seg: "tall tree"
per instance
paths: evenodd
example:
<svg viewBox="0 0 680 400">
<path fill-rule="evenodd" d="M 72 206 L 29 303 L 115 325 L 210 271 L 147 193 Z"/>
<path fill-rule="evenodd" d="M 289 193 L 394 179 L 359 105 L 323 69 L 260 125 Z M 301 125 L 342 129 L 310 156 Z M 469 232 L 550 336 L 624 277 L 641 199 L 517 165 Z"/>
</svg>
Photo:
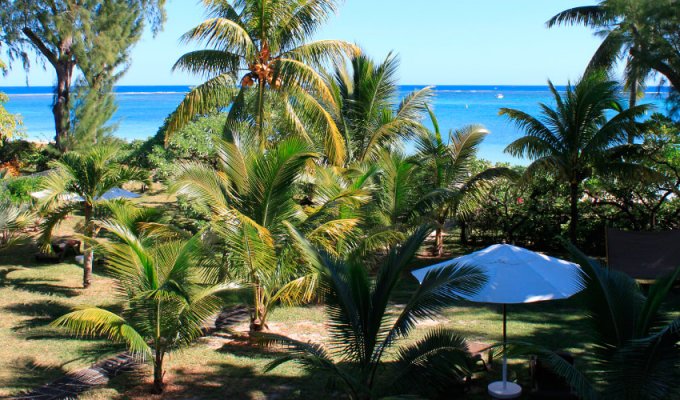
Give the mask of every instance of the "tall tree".
<svg viewBox="0 0 680 400">
<path fill-rule="evenodd" d="M 344 146 L 337 127 L 329 114 L 322 106 L 319 100 L 332 103 L 333 99 L 317 68 L 327 63 L 341 60 L 344 55 L 357 53 L 358 49 L 352 44 L 336 40 L 308 41 L 311 37 L 337 7 L 338 0 L 241 0 L 233 2 L 218 0 L 203 0 L 211 18 L 198 25 L 183 36 L 185 42 L 205 43 L 210 48 L 190 52 L 180 57 L 174 68 L 212 77 L 208 81 L 192 90 L 171 116 L 168 125 L 168 135 L 198 115 L 230 106 L 229 121 L 224 131 L 229 137 L 236 129 L 241 133 L 250 132 L 254 143 L 261 149 L 265 149 L 277 133 L 269 115 L 274 108 L 288 120 L 288 125 L 304 137 L 309 136 L 303 120 L 313 121 L 322 128 L 327 156 L 330 161 L 337 164 L 344 158 Z"/>
<path fill-rule="evenodd" d="M 82 213 L 85 219 L 81 234 L 88 238 L 96 238 L 97 230 L 94 224 L 95 214 L 100 207 L 107 201 L 101 197 L 108 191 L 131 181 L 145 181 L 149 178 L 143 171 L 136 168 L 119 164 L 120 152 L 116 147 L 99 145 L 82 152 L 67 152 L 57 161 L 53 163 L 53 171 L 43 180 L 43 188 L 46 192 L 46 196 L 41 200 L 41 207 L 46 217 L 41 226 L 41 235 L 40 240 L 43 246 L 49 246 L 53 230 L 67 216 L 77 211 Z M 85 243 L 85 253 L 83 283 L 84 289 L 91 285 L 94 250 L 90 243 Z"/>
<path fill-rule="evenodd" d="M 530 175 L 540 168 L 554 174 L 569 186 L 570 212 L 569 237 L 575 244 L 577 237 L 578 215 L 578 205 L 582 182 L 596 173 L 607 175 L 629 173 L 638 170 L 635 165 L 613 156 L 617 146 L 626 143 L 629 130 L 637 128 L 633 121 L 648 110 L 648 106 L 642 105 L 625 109 L 618 102 L 618 85 L 599 72 L 583 76 L 575 85 L 568 84 L 566 93 L 562 94 L 553 86 L 552 82 L 548 82 L 555 101 L 555 106 L 540 104 L 542 112 L 540 117 L 535 117 L 519 110 L 502 108 L 500 114 L 508 117 L 519 128 L 526 134 L 506 147 L 505 152 L 534 160 L 526 171 Z"/>
<path fill-rule="evenodd" d="M 676 91 L 680 89 L 680 31 L 677 27 L 680 22 L 680 2 L 673 0 L 603 0 L 596 5 L 576 7 L 557 14 L 547 22 L 548 27 L 563 24 L 581 24 L 595 29 L 599 35 L 604 35 L 604 40 L 590 61 L 589 69 L 604 68 L 612 69 L 620 59 L 626 58 L 626 87 L 630 92 L 630 107 L 634 106 L 640 91 L 653 70 L 660 73 L 672 84 Z"/>
<path fill-rule="evenodd" d="M 29 49 L 36 54 L 41 64 L 50 65 L 54 70 L 56 77 L 56 85 L 54 89 L 53 112 L 55 124 L 55 142 L 60 149 L 65 150 L 67 138 L 71 131 L 70 116 L 72 97 L 71 89 L 76 68 L 87 61 L 93 48 L 109 52 L 110 63 L 101 63 L 101 69 L 92 72 L 89 68 L 80 68 L 87 80 L 95 79 L 94 75 L 107 71 L 111 67 L 120 65 L 120 61 L 114 62 L 121 57 L 127 59 L 128 50 L 138 39 L 145 20 L 150 21 L 154 30 L 159 29 L 164 18 L 163 7 L 165 0 L 113 0 L 105 2 L 93 0 L 15 0 L 7 2 L 0 12 L 2 24 L 1 40 L 8 45 L 10 61 L 20 59 L 27 70 L 30 66 Z"/>
</svg>

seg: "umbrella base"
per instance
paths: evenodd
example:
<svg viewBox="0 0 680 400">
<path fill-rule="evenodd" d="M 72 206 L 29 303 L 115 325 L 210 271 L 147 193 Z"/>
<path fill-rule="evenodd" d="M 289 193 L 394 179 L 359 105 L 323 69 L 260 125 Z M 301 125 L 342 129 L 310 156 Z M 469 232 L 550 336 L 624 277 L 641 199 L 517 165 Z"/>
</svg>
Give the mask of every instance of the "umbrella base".
<svg viewBox="0 0 680 400">
<path fill-rule="evenodd" d="M 495 399 L 513 399 L 517 398 L 521 396 L 522 390 L 521 386 L 512 382 L 508 382 L 498 381 L 492 383 L 488 385 L 488 392 L 491 397 Z"/>
</svg>

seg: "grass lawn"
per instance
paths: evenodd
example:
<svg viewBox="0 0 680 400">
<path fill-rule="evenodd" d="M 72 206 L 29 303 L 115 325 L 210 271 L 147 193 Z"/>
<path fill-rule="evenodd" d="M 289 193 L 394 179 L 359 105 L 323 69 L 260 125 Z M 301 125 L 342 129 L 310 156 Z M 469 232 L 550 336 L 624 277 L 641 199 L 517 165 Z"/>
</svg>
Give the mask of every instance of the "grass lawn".
<svg viewBox="0 0 680 400">
<path fill-rule="evenodd" d="M 18 393 L 50 381 L 68 372 L 88 366 L 95 360 L 118 349 L 102 340 L 86 340 L 69 337 L 47 327 L 51 321 L 78 305 L 96 305 L 114 309 L 118 306 L 113 295 L 111 278 L 96 273 L 92 288 L 82 291 L 82 268 L 71 262 L 53 265 L 33 263 L 34 248 L 22 248 L 0 258 L 0 397 Z M 263 373 L 264 366 L 278 355 L 276 350 L 256 348 L 226 333 L 200 339 L 194 346 L 168 357 L 166 375 L 167 389 L 162 398 L 173 399 L 303 399 L 332 397 L 326 389 L 325 376 L 310 376 L 293 364 L 286 364 L 267 374 Z M 587 331 L 582 313 L 571 300 L 508 307 L 508 334 L 511 339 L 529 341 L 554 349 L 563 349 L 582 354 L 587 348 Z M 422 322 L 409 340 L 416 340 L 432 328 L 439 326 L 452 328 L 474 342 L 490 344 L 501 340 L 501 316 L 499 307 L 475 304 L 462 304 L 447 309 L 438 320 Z M 322 306 L 278 308 L 271 314 L 270 331 L 291 336 L 299 340 L 323 343 L 326 338 L 325 317 Z M 150 369 L 117 377 L 106 387 L 95 389 L 83 395 L 82 399 L 137 399 L 160 398 L 149 395 Z M 528 360 L 512 360 L 511 377 L 518 377 L 521 382 L 528 383 Z M 408 278 L 400 288 L 395 307 L 399 307 L 416 287 L 416 279 Z M 167 206 L 168 198 L 163 195 L 147 195 L 142 201 L 153 206 Z M 486 398 L 484 381 L 479 381 L 469 398 Z M 61 229 L 61 234 L 69 234 L 79 218 L 74 218 Z M 235 327 L 236 333 L 248 331 L 247 322 Z M 422 258 L 417 264 L 426 265 L 437 260 Z M 450 244 L 449 248 L 461 253 L 469 251 Z M 673 305 L 680 305 L 680 296 L 675 295 Z M 498 378 L 491 373 L 488 379 Z"/>
<path fill-rule="evenodd" d="M 115 308 L 110 279 L 98 274 L 91 289 L 80 290 L 82 269 L 74 264 L 40 265 L 32 263 L 30 249 L 25 249 L 21 254 L 0 258 L 0 271 L 19 268 L 5 275 L 0 284 L 0 341 L 3 345 L 0 351 L 0 396 L 13 394 L 52 380 L 66 372 L 85 367 L 98 357 L 112 350 L 105 341 L 78 339 L 64 336 L 46 327 L 49 322 L 75 306 L 89 304 Z M 169 357 L 166 379 L 170 385 L 164 398 L 185 398 L 207 399 L 236 398 L 253 399 L 326 397 L 324 377 L 308 376 L 293 364 L 287 364 L 268 374 L 262 372 L 263 367 L 277 355 L 275 351 L 259 349 L 233 339 L 228 335 L 219 334 L 201 340 L 192 347 Z M 578 351 L 583 348 L 583 321 L 568 303 L 551 303 L 510 307 L 508 332 L 513 339 L 532 340 L 550 347 Z M 488 343 L 499 340 L 501 332 L 500 315 L 497 307 L 471 304 L 449 308 L 437 321 L 424 321 L 410 340 L 415 340 L 431 328 L 442 325 L 453 328 L 474 341 Z M 272 331 L 286 334 L 305 341 L 324 342 L 325 336 L 323 308 L 319 306 L 278 308 L 272 313 L 270 327 Z M 108 387 L 94 390 L 81 397 L 87 399 L 132 398 L 149 398 L 147 369 L 137 374 L 122 376 L 113 380 Z M 415 281 L 408 281 L 400 290 L 399 297 L 405 299 L 415 287 Z M 518 360 L 513 371 L 523 378 L 527 375 L 526 361 Z M 235 327 L 236 331 L 247 331 L 247 323 Z"/>
</svg>

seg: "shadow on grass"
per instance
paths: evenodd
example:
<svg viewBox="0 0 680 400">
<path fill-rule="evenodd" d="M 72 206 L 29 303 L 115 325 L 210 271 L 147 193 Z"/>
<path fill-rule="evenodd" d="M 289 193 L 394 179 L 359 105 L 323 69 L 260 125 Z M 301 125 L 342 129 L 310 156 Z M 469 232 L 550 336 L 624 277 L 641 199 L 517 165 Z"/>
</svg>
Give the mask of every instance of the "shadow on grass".
<svg viewBox="0 0 680 400">
<path fill-rule="evenodd" d="M 42 365 L 34 358 L 27 357 L 13 360 L 3 367 L 11 371 L 11 375 L 5 378 L 0 378 L 0 386 L 15 394 L 29 390 L 29 389 L 59 378 L 65 375 L 66 371 L 63 366 L 50 366 Z"/>
<path fill-rule="evenodd" d="M 72 306 L 56 301 L 47 300 L 24 303 L 15 303 L 3 308 L 11 313 L 32 317 L 22 321 L 11 329 L 17 331 L 21 331 L 45 327 L 50 323 L 60 316 L 65 314 L 72 310 Z"/>
<path fill-rule="evenodd" d="M 20 278 L 12 279 L 10 278 L 5 280 L 4 285 L 13 287 L 14 289 L 23 291 L 34 294 L 67 297 L 75 297 L 81 294 L 81 288 L 77 288 L 55 284 L 49 283 L 47 282 L 59 282 L 58 280 L 41 278 Z"/>
<path fill-rule="evenodd" d="M 70 304 L 49 299 L 51 300 L 42 300 L 25 303 L 16 303 L 5 307 L 4 310 L 30 318 L 23 320 L 11 328 L 12 330 L 24 336 L 26 340 L 58 339 L 71 340 L 78 340 L 62 330 L 51 328 L 48 325 L 59 317 L 69 312 L 73 311 L 74 307 Z M 115 313 L 120 313 L 122 306 L 119 304 L 110 304 L 102 307 Z"/>
<path fill-rule="evenodd" d="M 340 392 L 328 391 L 326 386 L 327 380 L 325 376 L 302 373 L 300 368 L 295 365 L 296 376 L 290 375 L 290 368 L 283 367 L 266 374 L 259 365 L 263 362 L 268 362 L 284 354 L 280 351 L 268 350 L 253 346 L 236 344 L 223 346 L 218 352 L 225 352 L 225 362 L 215 362 L 194 367 L 181 366 L 166 373 L 166 392 L 161 396 L 151 394 L 151 368 L 148 366 L 134 373 L 112 379 L 108 386 L 120 395 L 112 397 L 119 400 L 132 398 L 157 399 L 199 399 L 203 400 L 220 399 L 265 399 L 269 400 L 284 399 L 322 399 L 345 398 Z M 248 363 L 238 362 L 247 357 Z M 226 358 L 227 353 L 235 358 Z M 254 361 L 258 365 L 251 365 Z"/>
</svg>

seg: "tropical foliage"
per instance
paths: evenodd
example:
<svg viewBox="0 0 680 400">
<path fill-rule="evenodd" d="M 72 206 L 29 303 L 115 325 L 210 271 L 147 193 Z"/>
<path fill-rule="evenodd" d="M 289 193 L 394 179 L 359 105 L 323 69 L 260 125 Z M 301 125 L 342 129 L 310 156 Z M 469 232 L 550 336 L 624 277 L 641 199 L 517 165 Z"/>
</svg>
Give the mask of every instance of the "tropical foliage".
<svg viewBox="0 0 680 400">
<path fill-rule="evenodd" d="M 75 212 L 81 212 L 84 217 L 84 223 L 79 232 L 86 238 L 95 238 L 98 231 L 94 223 L 97 210 L 107 201 L 101 197 L 109 191 L 131 181 L 147 181 L 147 174 L 142 170 L 117 163 L 120 154 L 118 148 L 110 146 L 100 145 L 83 152 L 68 152 L 52 164 L 53 170 L 44 179 L 42 184 L 43 196 L 40 202 L 41 213 L 45 216 L 41 226 L 40 242 L 44 248 L 48 249 L 50 244 L 53 230 L 65 218 Z M 94 253 L 92 248 L 86 243 L 84 262 L 83 286 L 87 288 L 91 284 Z"/>
<path fill-rule="evenodd" d="M 305 210 L 294 199 L 296 183 L 310 162 L 319 156 L 302 139 L 290 138 L 279 143 L 276 147 L 265 153 L 239 140 L 232 142 L 218 141 L 219 158 L 217 168 L 199 163 L 186 163 L 180 166 L 178 174 L 173 178 L 173 190 L 188 196 L 210 211 L 210 231 L 219 237 L 223 243 L 225 255 L 221 272 L 216 276 L 239 280 L 253 287 L 251 329 L 255 331 L 265 329 L 268 312 L 278 301 L 297 302 L 313 298 L 316 275 L 298 262 L 290 249 L 289 226 L 296 226 L 315 242 L 332 251 L 338 247 L 359 221 L 355 218 L 340 217 L 339 207 L 360 204 L 368 200 L 364 190 L 351 188 L 337 193 L 320 193 Z"/>
<path fill-rule="evenodd" d="M 398 58 L 390 53 L 383 62 L 377 63 L 364 54 L 351 57 L 348 68 L 344 63 L 337 67 L 332 75 L 327 78 L 328 89 L 334 100 L 328 104 L 329 110 L 341 132 L 347 155 L 344 161 L 344 165 L 355 165 L 359 163 L 376 161 L 380 156 L 383 149 L 393 149 L 399 146 L 403 140 L 423 131 L 420 121 L 426 110 L 427 103 L 432 99 L 432 89 L 428 87 L 416 90 L 406 95 L 399 101 L 399 90 L 397 83 Z"/>
<path fill-rule="evenodd" d="M 444 255 L 443 237 L 445 224 L 453 218 L 464 220 L 478 205 L 482 198 L 486 196 L 494 183 L 500 178 L 513 178 L 515 174 L 510 169 L 503 167 L 485 168 L 479 171 L 475 170 L 476 153 L 484 138 L 489 132 L 481 126 L 473 125 L 449 132 L 448 140 L 444 142 L 438 122 L 433 112 L 429 110 L 430 116 L 434 130 L 421 133 L 417 138 L 416 145 L 417 150 L 416 159 L 421 167 L 421 173 L 418 177 L 419 187 L 424 187 L 427 191 L 416 206 L 420 215 L 426 215 L 436 227 L 434 253 L 438 258 Z"/>
<path fill-rule="evenodd" d="M 207 323 L 226 303 L 223 291 L 233 287 L 249 309 L 249 342 L 285 348 L 266 368 L 268 372 L 289 362 L 343 390 L 351 399 L 371 399 L 391 396 L 449 398 L 476 369 L 478 358 L 471 355 L 464 338 L 450 329 L 439 328 L 412 336 L 421 320 L 437 317 L 462 297 L 475 293 L 489 278 L 471 266 L 451 266 L 430 272 L 419 285 L 407 281 L 411 267 L 427 258 L 422 249 L 427 242 L 438 259 L 471 248 L 504 241 L 538 250 L 561 251 L 565 234 L 589 254 L 604 254 L 604 229 L 665 230 L 680 228 L 680 124 L 670 116 L 648 115 L 649 105 L 636 105 L 644 86 L 657 73 L 678 89 L 678 2 L 674 0 L 603 0 L 599 5 L 568 10 L 553 17 L 547 25 L 580 23 L 594 28 L 605 37 L 582 78 L 562 90 L 549 83 L 551 103 L 541 104 L 539 116 L 506 107 L 499 111 L 525 135 L 506 146 L 506 153 L 531 160 L 529 167 L 493 164 L 477 157 L 488 131 L 476 123 L 445 132 L 432 109 L 433 87 L 404 91 L 398 84 L 398 57 L 392 53 L 377 61 L 360 51 L 358 45 L 335 40 L 312 41 L 338 6 L 339 0 L 202 0 L 209 18 L 183 35 L 182 42 L 201 46 L 179 58 L 173 68 L 199 75 L 207 80 L 190 91 L 153 138 L 128 144 L 108 136 L 118 127 L 108 122 L 116 109 L 112 87 L 127 69 L 129 52 L 147 22 L 159 29 L 163 20 L 163 0 L 61 1 L 0 0 L 1 41 L 12 61 L 26 59 L 30 48 L 57 73 L 53 110 L 57 133 L 55 146 L 8 139 L 19 132 L 17 117 L 0 110 L 0 162 L 8 175 L 25 175 L 0 181 L 0 251 L 16 243 L 30 222 L 39 221 L 38 245 L 48 249 L 58 225 L 68 217 L 85 247 L 83 286 L 90 287 L 95 250 L 112 277 L 120 308 L 80 307 L 56 319 L 52 324 L 76 336 L 107 337 L 153 365 L 154 392 L 163 392 L 167 355 L 194 343 Z M 643 291 L 630 277 L 601 267 L 572 247 L 568 248 L 588 276 L 588 287 L 581 296 L 593 338 L 584 336 L 585 360 L 573 367 L 547 349 L 530 346 L 584 398 L 679 398 L 680 323 L 665 303 L 680 270 Z M 328 341 L 305 342 L 268 330 L 275 307 L 315 303 L 324 307 Z M 143 181 L 148 194 L 141 202 L 105 199 L 104 193 L 133 181 Z M 623 86 L 608 78 L 618 60 L 627 59 Z M 3 279 L 3 291 L 30 286 L 24 280 Z M 628 107 L 621 105 L 621 89 L 631 92 Z M 9 267 L 0 272 L 3 277 L 24 272 Z M 20 308 L 34 313 L 33 304 Z"/>
<path fill-rule="evenodd" d="M 117 281 L 116 289 L 123 302 L 123 311 L 118 314 L 98 307 L 83 307 L 60 317 L 51 324 L 56 327 L 62 327 L 76 336 L 104 336 L 115 342 L 124 343 L 132 355 L 152 361 L 154 374 L 153 385 L 155 393 L 162 393 L 164 386 L 164 361 L 167 353 L 188 346 L 201 335 L 204 322 L 221 308 L 222 301 L 218 294 L 227 289 L 226 285 L 201 285 L 201 271 L 207 261 L 204 244 L 199 235 L 188 239 L 158 240 L 153 231 L 145 230 L 137 237 L 122 221 L 113 219 L 100 222 L 100 226 L 117 239 L 111 242 L 103 241 L 98 242 L 107 261 L 109 271 Z"/>
<path fill-rule="evenodd" d="M 560 361 L 559 357 L 548 355 L 546 360 L 558 374 L 566 378 L 579 395 L 585 399 L 672 399 L 680 395 L 680 383 L 677 379 L 680 355 L 680 318 L 668 319 L 663 306 L 675 282 L 680 276 L 680 267 L 671 275 L 657 280 L 645 294 L 635 281 L 626 274 L 600 265 L 572 246 L 568 246 L 572 255 L 587 275 L 587 286 L 582 295 L 594 335 L 590 357 L 591 370 L 585 374 L 566 362 Z"/>
<path fill-rule="evenodd" d="M 534 161 L 526 171 L 530 175 L 541 169 L 553 173 L 561 180 L 569 185 L 570 213 L 569 237 L 575 243 L 577 239 L 578 205 L 583 181 L 596 173 L 603 176 L 629 175 L 644 171 L 620 156 L 630 149 L 618 147 L 627 142 L 627 133 L 636 128 L 635 119 L 643 114 L 649 108 L 643 105 L 625 109 L 618 102 L 617 82 L 608 80 L 604 74 L 594 73 L 585 76 L 575 84 L 567 86 L 566 93 L 562 94 L 549 82 L 556 106 L 541 104 L 542 115 L 538 118 L 519 110 L 502 108 L 500 114 L 506 116 L 525 132 L 525 136 L 509 144 L 505 150 L 510 155 L 526 157 Z M 614 115 L 609 117 L 609 111 Z"/>
<path fill-rule="evenodd" d="M 229 123 L 224 127 L 227 137 L 237 131 L 243 136 L 247 131 L 253 144 L 263 150 L 279 139 L 292 133 L 307 138 L 316 130 L 321 135 L 328 159 L 333 163 L 340 164 L 344 159 L 345 147 L 335 122 L 322 106 L 322 102 L 334 104 L 334 100 L 317 68 L 329 62 L 339 62 L 343 56 L 359 51 L 354 45 L 336 40 L 308 41 L 337 6 L 337 0 L 310 0 L 276 1 L 246 0 L 232 3 L 223 1 L 205 0 L 211 18 L 184 34 L 183 41 L 204 43 L 211 48 L 186 53 L 177 61 L 174 68 L 212 77 L 208 81 L 192 90 L 168 120 L 169 135 L 196 116 L 229 106 Z M 276 122 L 281 122 L 283 126 L 277 126 Z"/>
<path fill-rule="evenodd" d="M 653 70 L 663 75 L 676 91 L 680 86 L 680 54 L 677 50 L 677 45 L 680 38 L 677 27 L 680 4 L 672 0 L 602 0 L 599 4 L 572 8 L 556 15 L 547 22 L 549 27 L 559 24 L 582 24 L 594 29 L 605 38 L 591 60 L 589 68 L 612 68 L 620 58 L 626 58 L 626 86 L 630 91 L 631 106 L 635 104 L 636 98 L 645 86 L 645 80 Z"/>
<path fill-rule="evenodd" d="M 0 250 L 6 250 L 23 239 L 22 230 L 31 224 L 33 216 L 27 204 L 16 204 L 7 200 L 0 200 Z"/>
<path fill-rule="evenodd" d="M 400 310 L 390 310 L 390 304 L 405 271 L 431 229 L 423 227 L 418 229 L 400 246 L 392 248 L 378 271 L 374 282 L 368 275 L 366 265 L 350 259 L 339 259 L 316 249 L 298 235 L 299 246 L 316 268 L 320 270 L 325 291 L 324 302 L 327 311 L 330 339 L 328 349 L 316 344 L 305 343 L 278 335 L 268 334 L 258 335 L 263 344 L 280 344 L 288 347 L 288 354 L 272 362 L 266 369 L 271 370 L 286 362 L 294 361 L 311 373 L 324 372 L 343 387 L 351 399 L 374 399 L 389 394 L 412 393 L 417 387 L 421 394 L 445 393 L 451 390 L 449 383 L 465 379 L 474 367 L 474 362 L 469 353 L 464 339 L 450 330 L 440 329 L 432 331 L 421 340 L 411 345 L 397 349 L 396 369 L 391 376 L 385 377 L 385 355 L 398 340 L 408 337 L 419 320 L 435 317 L 444 307 L 466 295 L 474 294 L 486 281 L 486 275 L 473 267 L 455 265 L 428 273 L 417 290 Z"/>
</svg>

